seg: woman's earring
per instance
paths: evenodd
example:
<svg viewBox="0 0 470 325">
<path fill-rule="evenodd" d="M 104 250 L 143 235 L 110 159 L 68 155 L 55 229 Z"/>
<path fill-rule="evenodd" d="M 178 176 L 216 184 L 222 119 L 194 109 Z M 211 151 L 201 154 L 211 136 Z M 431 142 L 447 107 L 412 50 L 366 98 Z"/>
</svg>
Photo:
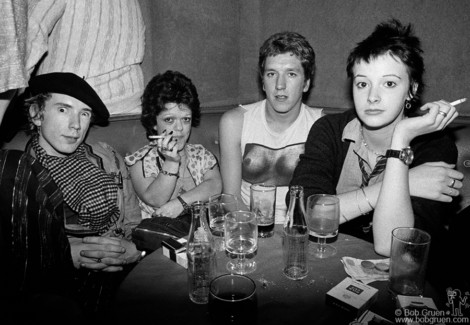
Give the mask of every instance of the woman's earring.
<svg viewBox="0 0 470 325">
<path fill-rule="evenodd" d="M 411 104 L 409 100 L 405 100 L 405 106 L 404 104 L 405 109 L 410 109 L 412 105 Z"/>
</svg>

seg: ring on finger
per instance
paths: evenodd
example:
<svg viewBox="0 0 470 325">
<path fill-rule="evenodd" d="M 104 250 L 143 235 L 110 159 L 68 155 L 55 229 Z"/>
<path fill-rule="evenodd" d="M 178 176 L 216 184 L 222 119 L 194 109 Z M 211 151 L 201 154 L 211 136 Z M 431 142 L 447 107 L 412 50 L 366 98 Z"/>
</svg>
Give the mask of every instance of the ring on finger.
<svg viewBox="0 0 470 325">
<path fill-rule="evenodd" d="M 456 180 L 455 179 L 451 179 L 451 183 L 450 183 L 449 187 L 453 188 Z"/>
<path fill-rule="evenodd" d="M 439 114 L 443 116 L 444 118 L 447 117 L 447 113 L 443 111 L 439 110 L 438 113 Z"/>
</svg>

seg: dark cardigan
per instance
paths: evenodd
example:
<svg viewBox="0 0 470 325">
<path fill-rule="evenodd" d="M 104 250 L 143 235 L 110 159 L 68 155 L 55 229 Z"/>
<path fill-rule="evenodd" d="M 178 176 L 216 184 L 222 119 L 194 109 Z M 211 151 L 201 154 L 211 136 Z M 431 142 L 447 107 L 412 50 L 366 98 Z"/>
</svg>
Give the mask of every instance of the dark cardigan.
<svg viewBox="0 0 470 325">
<path fill-rule="evenodd" d="M 349 140 L 342 143 L 342 133 L 347 124 L 356 117 L 354 109 L 343 113 L 326 115 L 321 118 L 312 126 L 305 144 L 305 152 L 300 157 L 299 162 L 294 172 L 290 185 L 303 185 L 305 201 L 311 194 L 336 194 L 336 188 L 350 144 Z M 436 255 L 447 241 L 447 226 L 449 217 L 453 216 L 453 204 L 435 201 L 417 197 L 411 197 L 413 210 L 415 217 L 415 227 L 428 231 L 432 237 L 433 255 Z M 411 143 L 415 158 L 410 168 L 429 162 L 443 161 L 450 164 L 456 164 L 458 153 L 454 142 L 444 130 L 415 138 Z M 370 241 L 372 238 L 371 233 L 365 235 L 359 228 L 365 223 L 362 216 L 340 226 L 340 232 L 347 233 Z M 430 265 L 436 264 L 436 259 L 431 259 Z"/>
</svg>

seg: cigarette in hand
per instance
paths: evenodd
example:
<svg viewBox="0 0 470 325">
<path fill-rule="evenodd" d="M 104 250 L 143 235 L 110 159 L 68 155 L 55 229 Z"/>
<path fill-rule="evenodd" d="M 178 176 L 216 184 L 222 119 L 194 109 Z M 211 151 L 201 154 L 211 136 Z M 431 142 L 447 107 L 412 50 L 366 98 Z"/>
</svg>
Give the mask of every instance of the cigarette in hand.
<svg viewBox="0 0 470 325">
<path fill-rule="evenodd" d="M 460 104 L 466 101 L 467 99 L 468 98 L 463 98 L 458 100 L 457 100 L 450 103 L 450 105 L 455 106 Z"/>
<path fill-rule="evenodd" d="M 150 135 L 149 134 L 148 139 L 152 140 L 161 139 L 165 137 L 164 135 Z"/>
</svg>

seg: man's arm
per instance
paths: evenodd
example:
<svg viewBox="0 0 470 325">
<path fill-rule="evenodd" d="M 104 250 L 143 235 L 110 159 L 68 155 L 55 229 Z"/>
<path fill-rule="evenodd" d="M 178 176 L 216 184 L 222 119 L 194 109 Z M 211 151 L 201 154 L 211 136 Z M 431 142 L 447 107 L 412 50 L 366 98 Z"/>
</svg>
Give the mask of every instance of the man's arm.
<svg viewBox="0 0 470 325">
<path fill-rule="evenodd" d="M 238 107 L 223 114 L 219 124 L 219 141 L 221 161 L 220 165 L 223 187 L 223 193 L 236 195 L 242 203 L 241 194 L 242 172 L 241 136 L 243 123 L 244 108 Z"/>
</svg>

